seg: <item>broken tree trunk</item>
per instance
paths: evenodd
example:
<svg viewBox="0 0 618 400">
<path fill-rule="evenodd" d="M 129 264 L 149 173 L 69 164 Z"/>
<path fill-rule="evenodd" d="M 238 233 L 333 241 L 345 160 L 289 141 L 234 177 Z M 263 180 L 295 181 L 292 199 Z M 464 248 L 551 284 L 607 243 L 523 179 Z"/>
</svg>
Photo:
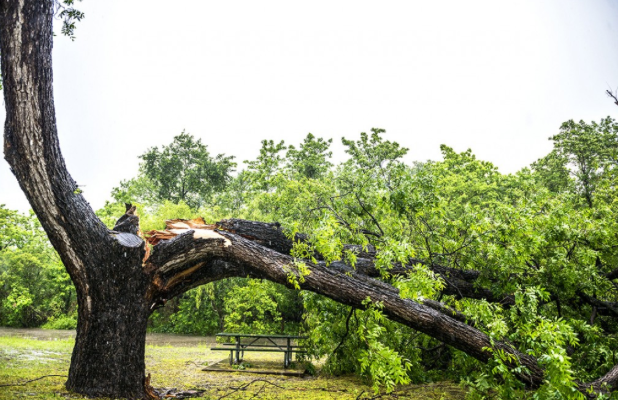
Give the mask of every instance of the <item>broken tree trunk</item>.
<svg viewBox="0 0 618 400">
<path fill-rule="evenodd" d="M 301 288 L 321 294 L 342 303 L 358 308 L 364 308 L 363 302 L 367 299 L 381 304 L 384 313 L 391 319 L 397 321 L 446 343 L 484 362 L 493 357 L 489 349 L 496 349 L 515 356 L 517 363 L 526 367 L 526 371 L 519 374 L 519 378 L 531 387 L 539 387 L 543 381 L 543 372 L 534 358 L 518 351 L 505 343 L 492 342 L 488 336 L 475 328 L 431 307 L 400 297 L 397 289 L 383 282 L 364 276 L 349 275 L 335 269 L 305 261 L 310 271 L 308 275 L 302 277 L 297 274 L 292 257 L 273 250 L 233 233 L 221 230 L 215 230 L 205 225 L 200 229 L 199 223 L 188 222 L 183 232 L 180 221 L 173 221 L 170 228 L 164 232 L 154 233 L 153 242 L 157 241 L 160 237 L 172 233 L 179 235 L 170 240 L 161 242 L 153 248 L 152 254 L 146 263 L 146 268 L 155 271 L 155 287 L 152 293 L 152 307 L 164 299 L 168 299 L 190 288 L 213 280 L 213 275 L 219 274 L 220 268 L 214 274 L 209 270 L 219 263 L 227 266 L 227 271 L 269 280 L 293 288 L 290 277 L 296 279 Z M 267 239 L 253 236 L 263 242 Z"/>
<path fill-rule="evenodd" d="M 96 216 L 68 172 L 61 154 L 57 135 L 52 88 L 52 24 L 54 9 L 54 0 L 8 0 L 0 2 L 0 51 L 6 116 L 4 136 L 4 155 L 53 246 L 58 252 L 76 288 L 78 304 L 78 321 L 76 341 L 72 356 L 67 388 L 92 396 L 125 397 L 141 398 L 144 394 L 144 344 L 147 319 L 149 315 L 146 292 L 150 282 L 142 267 L 143 243 L 140 239 L 127 242 L 122 240 L 124 234 L 112 234 Z"/>
<path fill-rule="evenodd" d="M 323 263 L 313 264 L 303 259 L 310 271 L 303 281 L 296 271 L 293 258 L 281 252 L 290 252 L 290 242 L 282 233 L 279 224 L 268 224 L 254 221 L 226 220 L 218 222 L 215 226 L 203 224 L 201 220 L 186 221 L 176 220 L 170 222 L 167 230 L 150 232 L 152 243 L 157 243 L 153 248 L 152 256 L 146 262 L 147 268 L 154 271 L 154 289 L 152 293 L 152 308 L 162 299 L 168 299 L 191 288 L 214 280 L 213 276 L 224 273 L 228 276 L 248 276 L 270 280 L 292 288 L 290 277 L 296 279 L 302 289 L 321 294 L 342 303 L 358 308 L 364 308 L 363 301 L 368 298 L 381 304 L 383 312 L 390 318 L 452 346 L 486 363 L 495 350 L 514 357 L 510 367 L 525 366 L 521 372 L 515 372 L 516 376 L 531 388 L 539 387 L 544 382 L 544 373 L 534 357 L 520 352 L 508 344 L 490 339 L 487 335 L 465 322 L 465 318 L 437 302 L 422 304 L 400 297 L 397 289 L 388 284 L 353 270 L 346 266 L 327 267 Z M 618 382 L 618 366 L 597 381 L 579 385 L 583 393 L 590 385 L 597 391 L 601 391 L 604 384 L 615 387 Z"/>
</svg>

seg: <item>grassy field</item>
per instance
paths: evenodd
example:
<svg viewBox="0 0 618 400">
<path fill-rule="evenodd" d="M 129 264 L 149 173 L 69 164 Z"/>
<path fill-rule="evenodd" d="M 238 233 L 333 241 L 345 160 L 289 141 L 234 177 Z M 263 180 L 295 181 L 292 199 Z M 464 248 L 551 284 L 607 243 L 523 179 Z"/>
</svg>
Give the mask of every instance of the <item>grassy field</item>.
<svg viewBox="0 0 618 400">
<path fill-rule="evenodd" d="M 152 377 L 152 385 L 156 388 L 176 388 L 180 390 L 200 389 L 205 391 L 199 399 L 329 399 L 369 399 L 375 396 L 371 388 L 356 377 L 285 377 L 277 375 L 257 375 L 244 372 L 203 372 L 202 368 L 225 358 L 225 354 L 210 351 L 208 345 L 177 347 L 148 345 L 146 349 L 146 370 Z M 81 399 L 85 397 L 68 392 L 64 387 L 73 343 L 73 339 L 57 340 L 39 340 L 0 336 L 0 399 Z M 378 397 L 382 399 L 410 399 L 447 400 L 464 399 L 465 391 L 455 384 L 448 382 L 423 385 L 412 385 L 398 388 L 394 393 Z M 246 356 L 248 370 L 265 369 L 282 369 L 282 355 L 275 353 L 251 353 Z M 44 375 L 57 375 L 18 386 L 1 386 L 8 384 L 16 384 L 38 378 Z M 224 361 L 216 365 L 227 366 Z"/>
</svg>

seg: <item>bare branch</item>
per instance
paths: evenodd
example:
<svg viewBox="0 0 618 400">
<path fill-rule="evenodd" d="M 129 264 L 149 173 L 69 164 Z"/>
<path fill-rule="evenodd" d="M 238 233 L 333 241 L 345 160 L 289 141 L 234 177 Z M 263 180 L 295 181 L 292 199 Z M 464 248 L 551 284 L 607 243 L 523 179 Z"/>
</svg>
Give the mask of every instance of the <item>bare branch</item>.
<svg viewBox="0 0 618 400">
<path fill-rule="evenodd" d="M 615 102 L 614 102 L 617 106 L 618 104 L 618 100 L 617 96 L 608 89 L 609 90 L 606 90 L 607 95 L 613 99 L 614 99 Z"/>
</svg>

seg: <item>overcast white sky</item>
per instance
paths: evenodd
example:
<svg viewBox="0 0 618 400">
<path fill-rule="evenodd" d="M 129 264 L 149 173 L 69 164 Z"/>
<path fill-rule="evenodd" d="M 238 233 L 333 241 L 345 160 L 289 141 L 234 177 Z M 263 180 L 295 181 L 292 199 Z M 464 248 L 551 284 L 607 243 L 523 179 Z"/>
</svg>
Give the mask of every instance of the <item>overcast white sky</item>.
<svg viewBox="0 0 618 400">
<path fill-rule="evenodd" d="M 617 117 L 618 109 L 603 92 L 618 87 L 618 0 L 472 1 L 307 1 L 85 0 L 77 5 L 87 16 L 78 26 L 75 43 L 59 35 L 54 46 L 55 98 L 61 146 L 71 173 L 94 208 L 102 207 L 114 185 L 137 174 L 138 156 L 151 146 L 167 144 L 184 129 L 205 141 L 212 153 L 232 154 L 240 161 L 257 157 L 261 139 L 283 140 L 296 145 L 308 132 L 334 140 L 338 160 L 344 157 L 340 137 L 357 138 L 359 133 L 378 126 L 387 130 L 386 137 L 410 148 L 408 160 L 440 159 L 439 144 L 446 144 L 460 151 L 471 148 L 479 158 L 495 163 L 503 173 L 515 172 L 550 151 L 549 136 L 555 134 L 563 121 L 570 119 L 596 120 L 609 115 Z M 0 204 L 23 211 L 30 209 L 4 159 L 0 163 Z"/>
</svg>

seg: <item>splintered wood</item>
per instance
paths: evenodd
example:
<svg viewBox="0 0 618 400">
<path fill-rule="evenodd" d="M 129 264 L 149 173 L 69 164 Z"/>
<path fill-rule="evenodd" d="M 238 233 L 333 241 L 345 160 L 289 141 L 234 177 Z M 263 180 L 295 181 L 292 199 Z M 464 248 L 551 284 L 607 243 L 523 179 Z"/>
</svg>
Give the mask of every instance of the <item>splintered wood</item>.
<svg viewBox="0 0 618 400">
<path fill-rule="evenodd" d="M 211 238 L 220 239 L 225 239 L 225 246 L 227 246 L 231 243 L 221 235 L 214 231 L 218 226 L 211 224 L 206 224 L 202 217 L 190 220 L 178 219 L 166 221 L 166 230 L 153 230 L 146 233 L 146 241 L 153 246 L 157 244 L 162 240 L 168 240 L 190 230 L 194 231 L 193 236 L 197 239 L 207 239 Z"/>
</svg>

